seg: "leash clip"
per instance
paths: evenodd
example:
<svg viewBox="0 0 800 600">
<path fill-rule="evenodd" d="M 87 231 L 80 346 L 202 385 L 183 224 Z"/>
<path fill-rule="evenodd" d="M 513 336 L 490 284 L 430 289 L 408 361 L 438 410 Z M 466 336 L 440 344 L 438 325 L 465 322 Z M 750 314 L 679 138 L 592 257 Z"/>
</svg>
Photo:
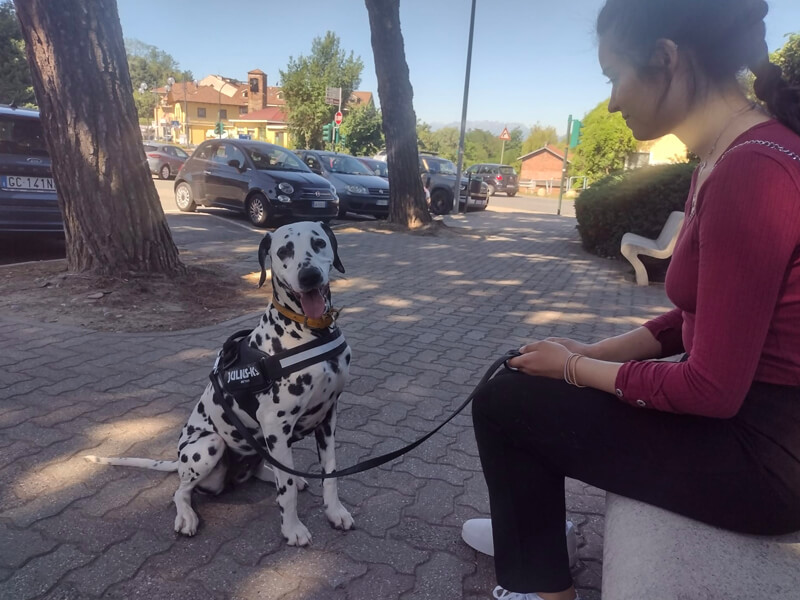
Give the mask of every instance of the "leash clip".
<svg viewBox="0 0 800 600">
<path fill-rule="evenodd" d="M 508 364 L 508 360 L 517 356 L 521 356 L 521 353 L 517 350 L 511 350 L 506 353 L 506 358 L 503 363 L 503 366 L 508 370 L 514 372 L 518 372 L 521 371 L 517 368 L 512 367 Z"/>
<path fill-rule="evenodd" d="M 221 349 L 218 353 L 212 369 L 212 374 L 216 374 L 215 375 L 219 373 L 219 365 L 222 354 L 222 350 Z"/>
</svg>

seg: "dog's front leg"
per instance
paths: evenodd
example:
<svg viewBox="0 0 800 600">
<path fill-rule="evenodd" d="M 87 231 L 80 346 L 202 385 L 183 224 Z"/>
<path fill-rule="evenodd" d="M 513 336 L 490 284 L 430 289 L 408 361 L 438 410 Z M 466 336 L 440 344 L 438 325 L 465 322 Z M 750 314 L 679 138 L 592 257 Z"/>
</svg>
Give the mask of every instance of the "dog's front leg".
<svg viewBox="0 0 800 600">
<path fill-rule="evenodd" d="M 315 436 L 323 473 L 330 473 L 336 469 L 335 450 L 336 404 L 335 401 L 322 422 L 315 430 Z M 323 486 L 323 496 L 326 516 L 333 526 L 338 529 L 347 530 L 351 529 L 354 523 L 353 517 L 341 503 L 338 494 L 338 483 L 336 478 L 324 479 Z"/>
<path fill-rule="evenodd" d="M 275 468 L 274 473 L 277 492 L 277 500 L 281 515 L 281 532 L 291 546 L 307 546 L 311 541 L 311 533 L 299 519 L 297 512 L 297 500 L 298 492 L 295 477 Z M 279 462 L 290 468 L 294 469 L 293 459 L 290 448 L 287 443 L 289 438 L 281 431 L 279 424 L 267 423 L 262 423 L 262 427 L 270 454 Z"/>
</svg>

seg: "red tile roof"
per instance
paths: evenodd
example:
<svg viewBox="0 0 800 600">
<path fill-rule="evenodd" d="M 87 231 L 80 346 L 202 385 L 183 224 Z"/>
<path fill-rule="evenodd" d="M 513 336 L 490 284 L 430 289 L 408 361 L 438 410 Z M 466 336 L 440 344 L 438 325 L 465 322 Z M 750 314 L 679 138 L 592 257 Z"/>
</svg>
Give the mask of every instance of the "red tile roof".
<svg viewBox="0 0 800 600">
<path fill-rule="evenodd" d="M 287 123 L 287 116 L 284 110 L 280 107 L 272 106 L 249 113 L 241 115 L 231 120 L 260 121 Z"/>
<path fill-rule="evenodd" d="M 211 86 L 198 86 L 188 81 L 185 85 L 186 93 L 184 97 L 184 83 L 177 83 L 173 85 L 168 98 L 173 102 L 182 102 L 186 101 L 207 104 L 216 104 L 242 106 L 247 106 L 246 85 L 241 85 L 232 97 L 218 91 Z M 166 94 L 166 89 L 162 87 L 154 91 L 162 94 Z"/>
</svg>

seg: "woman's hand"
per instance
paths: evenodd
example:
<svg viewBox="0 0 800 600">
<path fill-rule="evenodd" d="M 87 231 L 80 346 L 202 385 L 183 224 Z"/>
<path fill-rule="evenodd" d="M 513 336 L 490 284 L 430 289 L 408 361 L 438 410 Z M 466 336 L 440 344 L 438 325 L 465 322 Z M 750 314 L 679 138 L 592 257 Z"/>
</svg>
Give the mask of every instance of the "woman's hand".
<svg viewBox="0 0 800 600">
<path fill-rule="evenodd" d="M 520 349 L 521 355 L 508 360 L 508 366 L 521 370 L 524 374 L 543 376 L 558 379 L 563 377 L 565 363 L 571 352 L 565 345 L 549 340 L 545 340 L 527 344 Z"/>
<path fill-rule="evenodd" d="M 600 358 L 594 355 L 595 349 L 595 344 L 587 344 L 567 338 L 550 337 L 545 339 L 545 341 L 557 343 L 567 348 L 570 352 L 583 355 L 592 358 Z"/>
</svg>

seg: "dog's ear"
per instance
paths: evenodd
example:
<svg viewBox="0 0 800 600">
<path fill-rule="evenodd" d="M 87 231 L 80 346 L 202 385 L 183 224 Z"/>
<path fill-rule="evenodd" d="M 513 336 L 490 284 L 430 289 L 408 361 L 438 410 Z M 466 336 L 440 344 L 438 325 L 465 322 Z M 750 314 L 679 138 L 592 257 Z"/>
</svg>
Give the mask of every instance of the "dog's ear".
<svg viewBox="0 0 800 600">
<path fill-rule="evenodd" d="M 319 223 L 329 238 L 334 254 L 334 258 L 333 265 L 340 273 L 345 273 L 345 269 L 340 259 L 338 252 L 338 244 L 335 235 L 333 231 L 329 226 L 329 225 L 323 222 Z"/>
<path fill-rule="evenodd" d="M 266 261 L 271 245 L 271 234 L 267 232 L 262 240 L 261 240 L 258 251 L 258 257 L 261 268 L 261 274 L 258 286 L 260 288 L 264 284 L 266 277 Z"/>
</svg>

